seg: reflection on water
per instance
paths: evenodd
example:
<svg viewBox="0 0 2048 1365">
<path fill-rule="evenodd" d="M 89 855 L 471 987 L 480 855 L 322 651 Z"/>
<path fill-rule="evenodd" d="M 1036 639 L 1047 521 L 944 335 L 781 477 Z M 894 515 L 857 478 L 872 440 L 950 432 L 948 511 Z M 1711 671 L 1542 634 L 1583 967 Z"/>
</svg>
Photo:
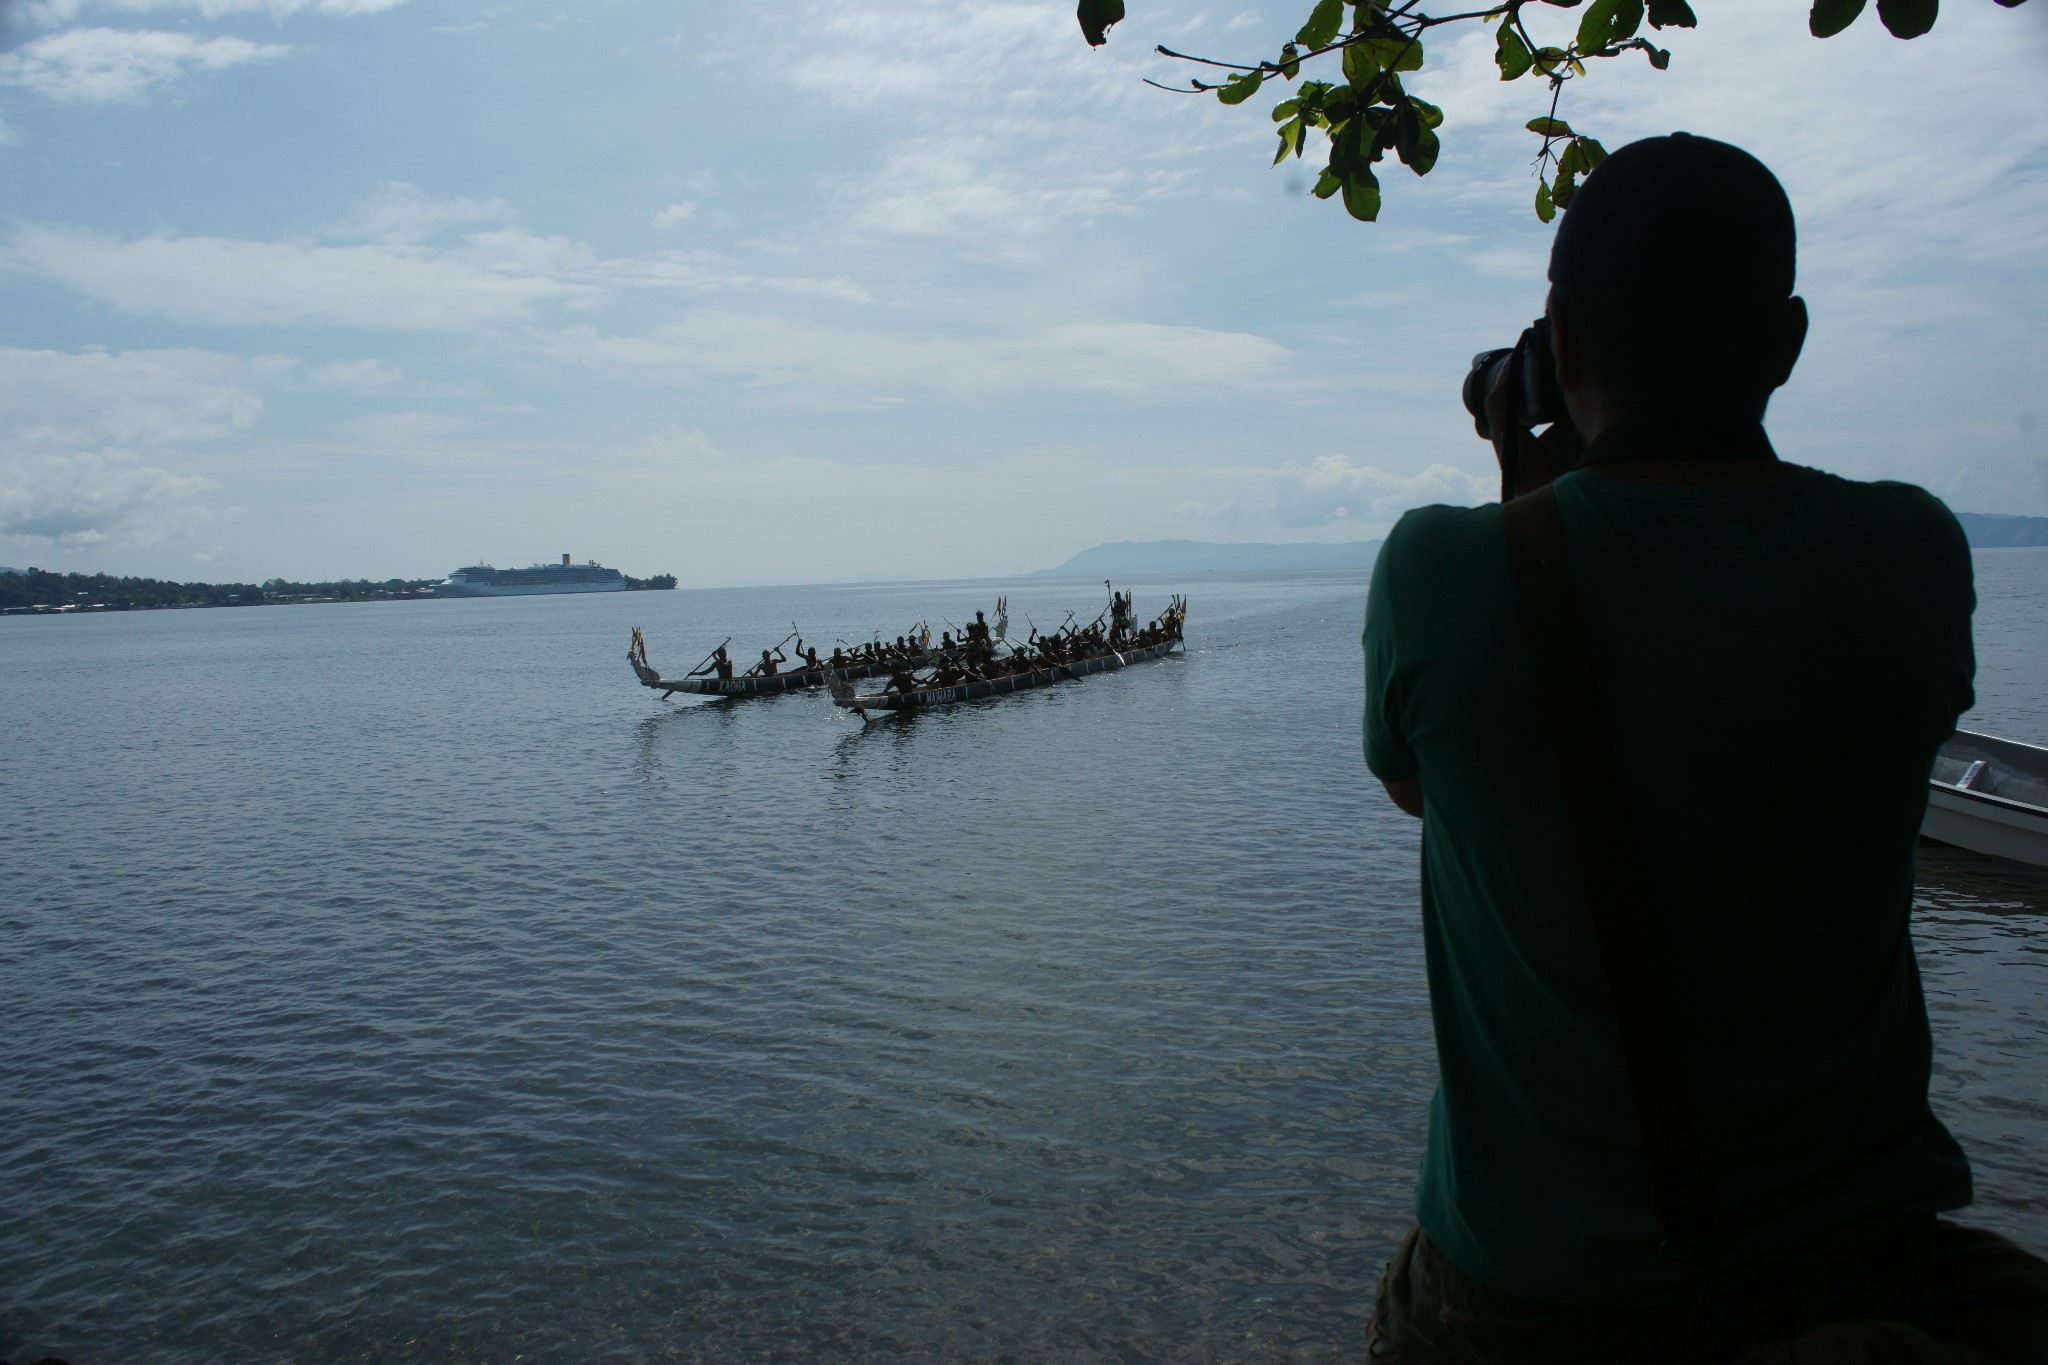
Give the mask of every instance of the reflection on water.
<svg viewBox="0 0 2048 1365">
<path fill-rule="evenodd" d="M 2026 916 L 2048 916 L 2048 870 L 1949 846 L 1923 841 L 1919 848 L 1915 907 L 1925 916 L 1955 910 Z"/>
<path fill-rule="evenodd" d="M 2048 1182 L 2043 1181 L 2043 1153 L 2048 1151 L 2048 1067 L 2042 1048 L 2048 1036 L 2048 870 L 1922 842 L 1916 884 L 1914 931 L 1935 1040 L 1935 1067 L 1931 1093 L 1936 1109 L 1964 1141 L 1976 1179 L 1980 1205 L 1960 1216 L 1998 1225 L 2038 1251 L 2048 1247 Z"/>
</svg>

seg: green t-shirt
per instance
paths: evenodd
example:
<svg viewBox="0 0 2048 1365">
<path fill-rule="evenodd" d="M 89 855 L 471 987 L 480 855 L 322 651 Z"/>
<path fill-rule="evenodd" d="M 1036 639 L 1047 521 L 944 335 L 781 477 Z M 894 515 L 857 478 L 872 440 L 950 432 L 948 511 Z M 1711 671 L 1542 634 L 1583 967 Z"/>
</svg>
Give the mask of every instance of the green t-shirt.
<svg viewBox="0 0 2048 1365">
<path fill-rule="evenodd" d="M 1966 1158 L 1927 1106 L 1931 1040 L 1908 928 L 1915 842 L 1934 753 L 1972 701 L 1971 565 L 1964 535 L 1948 510 L 1921 489 L 1796 469 L 1775 483 L 1675 488 L 1576 472 L 1556 481 L 1557 502 L 1638 845 L 1671 928 L 1700 1137 L 1719 1192 L 1721 1232 L 1709 1262 L 1723 1273 L 1755 1270 L 1808 1235 L 1866 1214 L 1954 1209 L 1972 1198 Z M 1458 1266 L 1504 1292 L 1562 1304 L 1631 1304 L 1682 1298 L 1687 1275 L 1659 1258 L 1646 1169 L 1516 601 L 1499 506 L 1413 510 L 1387 536 L 1370 582 L 1366 630 L 1366 763 L 1384 781 L 1420 778 L 1425 796 L 1421 909 L 1440 1072 L 1417 1194 L 1418 1219 Z"/>
</svg>

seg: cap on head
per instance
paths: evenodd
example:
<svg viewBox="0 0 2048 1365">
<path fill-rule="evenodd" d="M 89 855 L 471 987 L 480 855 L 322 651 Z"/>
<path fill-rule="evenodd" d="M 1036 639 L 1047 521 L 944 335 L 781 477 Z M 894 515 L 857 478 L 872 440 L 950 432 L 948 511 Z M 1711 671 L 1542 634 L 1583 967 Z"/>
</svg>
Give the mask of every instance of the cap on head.
<svg viewBox="0 0 2048 1365">
<path fill-rule="evenodd" d="M 1554 239 L 1549 270 L 1551 283 L 1577 287 L 1682 289 L 1689 293 L 1738 293 L 1783 298 L 1792 293 L 1795 269 L 1795 227 L 1790 203 L 1774 174 L 1752 155 L 1729 144 L 1681 132 L 1634 142 L 1615 151 L 1590 174 L 1570 202 Z"/>
</svg>

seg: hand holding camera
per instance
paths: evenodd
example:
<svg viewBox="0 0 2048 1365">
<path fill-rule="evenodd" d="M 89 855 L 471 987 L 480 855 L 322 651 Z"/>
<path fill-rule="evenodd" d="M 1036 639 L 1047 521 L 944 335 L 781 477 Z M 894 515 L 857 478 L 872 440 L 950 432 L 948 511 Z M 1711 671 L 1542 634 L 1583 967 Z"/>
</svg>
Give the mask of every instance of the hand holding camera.
<svg viewBox="0 0 2048 1365">
<path fill-rule="evenodd" d="M 1543 486 L 1574 466 L 1583 452 L 1583 442 L 1569 415 L 1557 379 L 1548 318 L 1539 319 L 1525 330 L 1515 347 L 1492 350 L 1475 356 L 1463 386 L 1463 401 L 1474 419 L 1477 434 L 1493 443 L 1502 473 L 1502 501 Z M 1532 429 L 1547 426 L 1540 436 Z"/>
</svg>

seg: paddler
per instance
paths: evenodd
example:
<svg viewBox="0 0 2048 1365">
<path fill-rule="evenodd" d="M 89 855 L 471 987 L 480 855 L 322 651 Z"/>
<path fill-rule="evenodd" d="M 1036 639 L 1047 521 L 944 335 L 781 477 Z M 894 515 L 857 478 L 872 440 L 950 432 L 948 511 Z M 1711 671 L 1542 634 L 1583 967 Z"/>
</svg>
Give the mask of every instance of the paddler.
<svg viewBox="0 0 2048 1365">
<path fill-rule="evenodd" d="M 733 676 L 733 664 L 725 648 L 722 644 L 714 651 L 711 659 L 706 666 L 686 675 L 690 677 L 698 677 L 715 672 L 719 680 L 731 680 Z"/>
</svg>

